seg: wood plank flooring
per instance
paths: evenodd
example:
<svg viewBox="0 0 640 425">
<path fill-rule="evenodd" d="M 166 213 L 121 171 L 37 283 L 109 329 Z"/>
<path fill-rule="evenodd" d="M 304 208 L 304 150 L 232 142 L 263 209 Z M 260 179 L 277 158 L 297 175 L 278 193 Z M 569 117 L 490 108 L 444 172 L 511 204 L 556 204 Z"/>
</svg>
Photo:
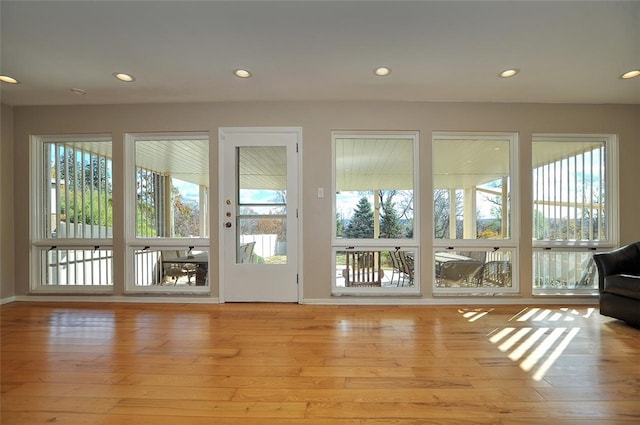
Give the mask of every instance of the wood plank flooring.
<svg viewBox="0 0 640 425">
<path fill-rule="evenodd" d="M 532 424 L 607 425 L 640 423 L 640 330 L 600 315 L 593 307 L 507 306 L 488 307 L 424 306 L 316 306 L 289 304 L 232 304 L 214 305 L 186 304 L 46 303 L 15 302 L 1 307 L 1 425 L 63 424 L 74 425 L 398 425 Z"/>
</svg>

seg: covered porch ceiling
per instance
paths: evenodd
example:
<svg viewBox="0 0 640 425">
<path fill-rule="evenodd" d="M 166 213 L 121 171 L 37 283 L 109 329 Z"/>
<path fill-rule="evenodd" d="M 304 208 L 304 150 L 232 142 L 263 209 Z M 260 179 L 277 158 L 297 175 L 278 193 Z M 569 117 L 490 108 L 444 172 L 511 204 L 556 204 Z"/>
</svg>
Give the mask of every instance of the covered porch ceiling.
<svg viewBox="0 0 640 425">
<path fill-rule="evenodd" d="M 345 138 L 336 140 L 336 191 L 413 190 L 413 142 L 409 139 L 366 139 Z M 478 187 L 509 175 L 509 143 L 504 140 L 458 140 L 434 140 L 432 150 L 426 155 L 433 159 L 433 177 L 434 189 L 456 189 Z M 159 140 L 144 140 L 136 142 L 136 162 L 138 166 L 188 182 L 204 186 L 209 186 L 209 139 L 163 139 Z M 277 147 L 260 147 L 259 151 L 252 149 L 241 149 L 240 154 L 242 164 L 241 175 L 242 188 L 280 190 L 285 189 L 286 163 L 282 154 Z M 532 166 L 537 167 L 587 152 L 602 146 L 602 141 L 597 140 L 581 142 L 559 143 L 550 140 L 544 146 L 538 143 L 532 145 Z M 112 158 L 112 143 L 74 142 L 70 146 L 107 157 Z"/>
<path fill-rule="evenodd" d="M 171 140 L 142 140 L 136 142 L 135 156 L 137 166 L 151 170 L 159 174 L 169 176 L 187 182 L 207 187 L 209 186 L 209 139 L 173 139 Z"/>
</svg>

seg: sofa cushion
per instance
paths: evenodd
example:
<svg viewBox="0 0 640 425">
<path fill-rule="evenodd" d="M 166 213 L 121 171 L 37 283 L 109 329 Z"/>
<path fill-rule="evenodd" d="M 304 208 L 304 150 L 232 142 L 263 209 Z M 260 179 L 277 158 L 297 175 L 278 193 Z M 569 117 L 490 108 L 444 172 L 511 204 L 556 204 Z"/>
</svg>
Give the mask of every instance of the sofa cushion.
<svg viewBox="0 0 640 425">
<path fill-rule="evenodd" d="M 604 281 L 604 292 L 640 300 L 640 276 L 625 274 L 616 274 L 607 276 Z"/>
</svg>

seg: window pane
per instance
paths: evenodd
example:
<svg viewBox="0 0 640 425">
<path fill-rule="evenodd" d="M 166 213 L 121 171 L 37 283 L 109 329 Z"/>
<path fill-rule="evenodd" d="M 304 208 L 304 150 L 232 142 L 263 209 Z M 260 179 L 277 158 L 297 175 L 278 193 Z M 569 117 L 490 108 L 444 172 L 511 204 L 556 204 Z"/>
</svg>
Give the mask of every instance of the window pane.
<svg viewBox="0 0 640 425">
<path fill-rule="evenodd" d="M 448 250 L 446 251 L 436 251 L 435 256 L 436 287 L 459 288 L 511 288 L 513 280 L 512 251 L 456 251 Z"/>
<path fill-rule="evenodd" d="M 413 238 L 414 207 L 413 168 L 413 138 L 384 137 L 380 136 L 367 138 L 349 137 L 339 137 L 335 139 L 336 199 L 336 237 L 348 239 L 398 239 Z"/>
<path fill-rule="evenodd" d="M 480 139 L 437 139 L 433 140 L 434 198 L 434 238 L 439 239 L 510 239 L 510 140 Z"/>
<path fill-rule="evenodd" d="M 378 249 L 358 248 L 339 251 L 336 252 L 336 287 L 413 287 L 415 274 L 415 251 L 408 249 Z"/>
<path fill-rule="evenodd" d="M 533 255 L 533 275 L 534 291 L 539 292 L 543 290 L 590 289 L 597 290 L 597 271 L 592 256 L 592 252 L 566 251 L 559 251 L 555 249 L 551 251 L 536 251 Z"/>
<path fill-rule="evenodd" d="M 112 205 L 112 174 L 111 141 L 69 141 L 44 142 L 44 193 L 45 201 L 43 205 L 45 209 L 43 228 L 45 239 L 54 238 L 113 238 Z"/>
<path fill-rule="evenodd" d="M 592 257 L 596 249 L 612 248 L 617 234 L 615 216 L 610 215 L 617 201 L 613 196 L 617 191 L 608 191 L 617 181 L 607 181 L 607 167 L 616 167 L 612 162 L 616 157 L 615 136 L 549 135 L 534 135 L 532 143 L 532 190 L 533 206 L 532 235 L 534 250 L 532 259 L 533 273 L 533 293 L 538 295 L 555 293 L 574 294 L 597 294 L 597 272 Z"/>
<path fill-rule="evenodd" d="M 45 286 L 106 286 L 113 285 L 112 263 L 113 253 L 110 249 L 52 249 L 40 250 L 40 285 Z"/>
<path fill-rule="evenodd" d="M 141 249 L 134 251 L 134 266 L 135 286 L 169 286 L 173 287 L 208 286 L 208 251 L 196 248 L 167 249 Z"/>
<path fill-rule="evenodd" d="M 586 241 L 607 240 L 605 181 L 605 141 L 539 141 L 533 140 L 533 239 L 553 241 Z"/>
<path fill-rule="evenodd" d="M 204 237 L 208 236 L 207 223 L 207 214 L 209 175 L 208 161 L 209 153 L 209 139 L 159 138 L 152 140 L 136 140 L 135 145 L 136 175 L 136 237 L 165 237 L 169 238 Z"/>
</svg>

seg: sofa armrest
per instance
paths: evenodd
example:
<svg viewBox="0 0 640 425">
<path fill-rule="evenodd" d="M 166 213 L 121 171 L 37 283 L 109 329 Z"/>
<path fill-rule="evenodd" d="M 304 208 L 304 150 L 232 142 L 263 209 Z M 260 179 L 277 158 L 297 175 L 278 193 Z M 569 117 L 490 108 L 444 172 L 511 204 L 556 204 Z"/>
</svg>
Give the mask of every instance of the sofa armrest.
<svg viewBox="0 0 640 425">
<path fill-rule="evenodd" d="M 638 307 L 640 310 L 640 276 L 636 275 L 619 274 L 617 275 L 610 275 L 605 278 L 605 285 L 604 292 L 637 300 L 639 303 Z"/>
<path fill-rule="evenodd" d="M 604 287 L 604 280 L 606 276 L 620 274 L 640 275 L 640 249 L 637 242 L 619 248 L 610 252 L 593 254 L 593 258 L 598 270 L 599 284 L 600 293 Z"/>
</svg>

